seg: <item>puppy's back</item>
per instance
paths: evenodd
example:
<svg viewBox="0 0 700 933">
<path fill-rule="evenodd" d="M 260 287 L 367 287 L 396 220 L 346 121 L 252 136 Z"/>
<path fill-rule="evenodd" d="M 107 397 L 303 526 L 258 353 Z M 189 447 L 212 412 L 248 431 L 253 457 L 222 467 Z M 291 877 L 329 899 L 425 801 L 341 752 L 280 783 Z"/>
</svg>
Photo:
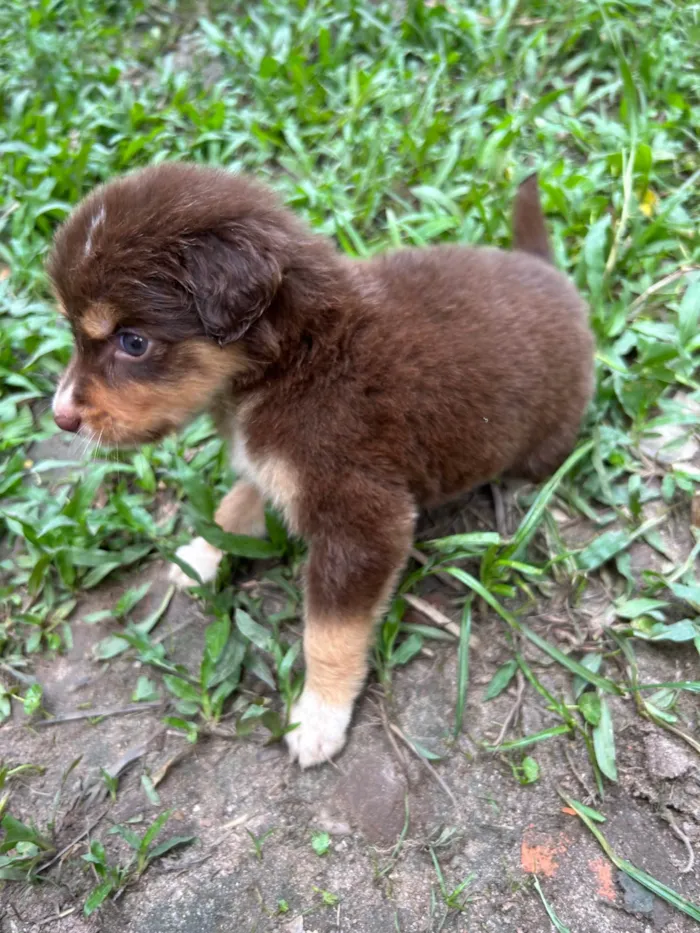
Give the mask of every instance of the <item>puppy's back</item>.
<svg viewBox="0 0 700 933">
<path fill-rule="evenodd" d="M 534 177 L 521 186 L 514 208 L 514 251 L 508 252 L 493 248 L 450 246 L 402 250 L 356 265 L 358 278 L 371 281 L 375 298 L 360 352 L 364 374 L 382 386 L 404 416 L 404 428 L 392 440 L 414 475 L 412 485 L 421 501 L 435 501 L 504 472 L 539 480 L 560 466 L 572 447 L 593 388 L 593 343 L 585 304 L 567 278 L 554 268 Z"/>
</svg>

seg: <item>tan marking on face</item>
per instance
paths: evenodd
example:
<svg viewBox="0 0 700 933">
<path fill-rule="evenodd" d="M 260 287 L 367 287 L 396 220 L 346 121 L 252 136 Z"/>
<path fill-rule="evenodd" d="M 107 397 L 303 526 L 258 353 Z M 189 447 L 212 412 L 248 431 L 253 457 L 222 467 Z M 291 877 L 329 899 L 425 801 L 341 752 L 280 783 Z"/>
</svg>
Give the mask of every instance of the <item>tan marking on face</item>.
<svg viewBox="0 0 700 933">
<path fill-rule="evenodd" d="M 115 311 L 107 305 L 99 303 L 89 307 L 85 312 L 80 319 L 79 324 L 80 329 L 90 338 L 96 340 L 103 340 L 110 336 L 114 331 L 117 325 L 118 317 Z"/>
<path fill-rule="evenodd" d="M 222 500 L 215 514 L 215 522 L 225 531 L 232 534 L 240 534 L 261 537 L 265 532 L 265 526 L 264 503 L 259 490 L 251 483 L 244 481 L 238 481 Z"/>
<path fill-rule="evenodd" d="M 204 338 L 187 341 L 188 348 L 196 354 L 197 364 L 191 372 L 186 371 L 164 384 L 128 381 L 118 388 L 112 388 L 99 380 L 93 380 L 84 390 L 88 401 L 80 415 L 89 428 L 101 435 L 102 442 L 106 444 L 118 443 L 129 445 L 150 442 L 180 428 L 193 417 L 207 409 L 219 393 L 223 392 L 232 377 L 246 369 L 248 361 L 238 345 L 221 348 Z"/>
<path fill-rule="evenodd" d="M 368 656 L 373 636 L 375 619 L 374 615 L 334 618 L 317 617 L 309 614 L 306 620 L 304 635 L 304 653 L 306 664 L 305 689 L 311 689 L 329 704 L 339 706 L 353 702 L 362 689 L 368 670 Z"/>
<path fill-rule="evenodd" d="M 56 306 L 56 310 L 58 314 L 62 316 L 67 318 L 68 316 L 67 312 L 62 302 L 58 301 Z"/>
</svg>

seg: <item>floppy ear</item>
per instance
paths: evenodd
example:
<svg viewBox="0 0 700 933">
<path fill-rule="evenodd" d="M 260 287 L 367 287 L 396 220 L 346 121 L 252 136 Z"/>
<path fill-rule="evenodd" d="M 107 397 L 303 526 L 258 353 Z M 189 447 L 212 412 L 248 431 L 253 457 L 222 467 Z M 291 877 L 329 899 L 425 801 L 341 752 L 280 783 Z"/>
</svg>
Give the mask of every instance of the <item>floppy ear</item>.
<svg viewBox="0 0 700 933">
<path fill-rule="evenodd" d="M 223 346 L 240 339 L 269 306 L 281 282 L 282 272 L 280 265 L 272 253 L 250 243 L 237 241 L 212 233 L 198 235 L 187 247 L 184 260 L 188 275 L 188 288 L 206 334 Z"/>
</svg>

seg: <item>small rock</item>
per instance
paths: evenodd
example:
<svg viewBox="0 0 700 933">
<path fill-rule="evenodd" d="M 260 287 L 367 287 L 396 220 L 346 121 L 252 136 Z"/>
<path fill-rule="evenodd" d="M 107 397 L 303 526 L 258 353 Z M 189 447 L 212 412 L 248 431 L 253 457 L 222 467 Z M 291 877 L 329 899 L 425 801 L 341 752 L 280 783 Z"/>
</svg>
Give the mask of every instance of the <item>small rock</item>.
<svg viewBox="0 0 700 933">
<path fill-rule="evenodd" d="M 654 895 L 623 872 L 617 871 L 617 882 L 622 889 L 624 896 L 624 909 L 630 913 L 641 914 L 652 914 L 654 906 Z"/>
<path fill-rule="evenodd" d="M 322 810 L 317 820 L 313 821 L 320 831 L 324 831 L 333 836 L 345 836 L 351 834 L 351 827 L 347 822 L 335 819 L 330 816 L 327 811 Z"/>
<path fill-rule="evenodd" d="M 280 744 L 275 744 L 261 748 L 256 754 L 256 760 L 263 762 L 283 758 L 286 754 L 284 747 Z"/>
<path fill-rule="evenodd" d="M 284 933 L 305 933 L 303 918 L 302 916 L 298 916 L 285 925 L 283 928 Z"/>
<path fill-rule="evenodd" d="M 405 818 L 404 798 L 406 791 L 405 779 L 398 774 L 393 761 L 386 753 L 367 750 L 353 760 L 338 788 L 339 803 L 370 844 L 387 845 L 395 841 L 402 830 Z"/>
<path fill-rule="evenodd" d="M 683 775 L 694 766 L 694 762 L 684 746 L 665 735 L 651 734 L 645 737 L 645 745 L 647 769 L 652 777 L 659 779 L 674 779 Z"/>
</svg>

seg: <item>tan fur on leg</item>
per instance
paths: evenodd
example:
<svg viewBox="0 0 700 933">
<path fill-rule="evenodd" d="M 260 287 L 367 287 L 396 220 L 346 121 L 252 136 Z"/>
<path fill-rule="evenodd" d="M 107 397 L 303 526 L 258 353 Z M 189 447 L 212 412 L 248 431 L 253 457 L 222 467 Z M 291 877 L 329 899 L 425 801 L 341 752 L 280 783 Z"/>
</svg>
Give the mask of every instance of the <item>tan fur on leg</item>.
<svg viewBox="0 0 700 933">
<path fill-rule="evenodd" d="M 259 492 L 255 486 L 248 482 L 240 481 L 234 485 L 222 500 L 215 514 L 215 522 L 227 533 L 262 537 L 265 532 L 264 504 Z M 178 557 L 183 560 L 197 572 L 203 584 L 215 579 L 224 552 L 207 542 L 204 538 L 198 537 L 176 551 Z M 180 587 L 192 586 L 196 582 L 191 578 L 177 565 L 172 565 L 169 578 Z"/>
<path fill-rule="evenodd" d="M 374 628 L 374 616 L 347 619 L 320 619 L 312 617 L 307 618 L 304 635 L 304 652 L 306 664 L 306 686 L 322 697 L 327 702 L 334 705 L 352 703 L 362 688 L 367 674 L 369 650 Z"/>
<path fill-rule="evenodd" d="M 260 537 L 265 534 L 265 525 L 264 504 L 258 489 L 251 483 L 244 481 L 238 481 L 222 500 L 215 514 L 215 522 L 225 531 L 232 534 L 240 534 Z"/>
<path fill-rule="evenodd" d="M 355 699 L 362 688 L 367 672 L 367 657 L 373 630 L 374 617 L 370 615 L 348 618 L 320 618 L 310 615 L 306 621 L 304 640 L 306 675 L 303 693 L 291 711 L 290 721 L 299 725 L 286 738 L 292 759 L 297 760 L 303 769 L 331 759 L 344 746 Z"/>
</svg>

